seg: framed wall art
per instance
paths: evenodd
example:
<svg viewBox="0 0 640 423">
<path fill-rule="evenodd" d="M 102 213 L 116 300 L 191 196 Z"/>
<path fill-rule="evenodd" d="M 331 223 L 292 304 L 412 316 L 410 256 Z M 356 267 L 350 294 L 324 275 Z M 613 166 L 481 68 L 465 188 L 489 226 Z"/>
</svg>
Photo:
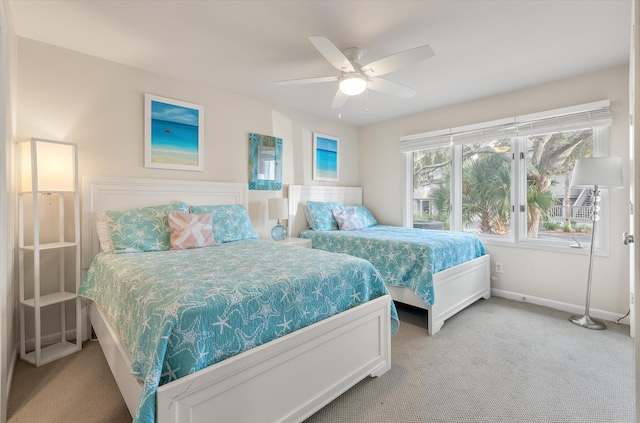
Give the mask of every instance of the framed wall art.
<svg viewBox="0 0 640 423">
<path fill-rule="evenodd" d="M 282 190 L 282 139 L 271 136 L 249 133 L 249 190 Z"/>
<path fill-rule="evenodd" d="M 314 132 L 313 137 L 313 173 L 312 177 L 314 180 L 327 181 L 339 181 L 339 138 Z"/>
<path fill-rule="evenodd" d="M 198 105 L 176 100 L 145 94 L 145 167 L 152 168 L 199 171 L 203 171 L 204 108 Z"/>
</svg>

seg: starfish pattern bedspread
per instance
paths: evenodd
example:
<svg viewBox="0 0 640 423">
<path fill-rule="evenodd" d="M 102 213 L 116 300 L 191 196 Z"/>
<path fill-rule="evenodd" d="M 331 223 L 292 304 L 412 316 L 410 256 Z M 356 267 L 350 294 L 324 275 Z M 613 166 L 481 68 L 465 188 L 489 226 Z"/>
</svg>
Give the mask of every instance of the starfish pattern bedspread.
<svg viewBox="0 0 640 423">
<path fill-rule="evenodd" d="M 381 276 L 369 262 L 358 258 L 292 246 L 283 246 L 260 240 L 245 240 L 205 248 L 125 254 L 97 254 L 79 290 L 80 295 L 95 302 L 117 333 L 131 357 L 133 375 L 145 382 L 134 422 L 146 423 L 155 421 L 155 393 L 158 386 L 189 374 L 304 327 L 388 293 Z M 397 313 L 391 301 L 392 333 L 398 331 Z"/>
<path fill-rule="evenodd" d="M 477 235 L 470 233 L 376 225 L 362 230 L 346 231 L 317 231 L 309 230 L 301 232 L 300 237 L 311 239 L 313 248 L 356 256 L 370 261 L 378 270 L 387 284 L 411 288 L 419 298 L 430 306 L 434 304 L 433 274 L 482 256 L 486 254 L 484 246 Z"/>
</svg>

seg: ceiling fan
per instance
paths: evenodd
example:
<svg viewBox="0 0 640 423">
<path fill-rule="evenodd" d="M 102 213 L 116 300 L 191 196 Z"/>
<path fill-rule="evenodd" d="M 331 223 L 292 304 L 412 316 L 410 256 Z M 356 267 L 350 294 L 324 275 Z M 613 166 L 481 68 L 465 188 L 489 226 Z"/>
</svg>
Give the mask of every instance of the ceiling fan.
<svg viewBox="0 0 640 423">
<path fill-rule="evenodd" d="M 276 85 L 288 85 L 339 81 L 339 87 L 332 104 L 332 108 L 338 108 L 345 104 L 349 97 L 360 94 L 367 88 L 384 93 L 407 98 L 413 96 L 417 91 L 404 85 L 378 77 L 409 66 L 434 56 L 434 52 L 430 46 L 426 45 L 394 54 L 364 65 L 358 63 L 363 54 L 363 50 L 356 47 L 348 48 L 341 52 L 333 43 L 323 36 L 313 36 L 308 38 L 319 52 L 337 69 L 341 72 L 340 76 L 332 76 L 296 79 L 275 82 Z"/>
</svg>

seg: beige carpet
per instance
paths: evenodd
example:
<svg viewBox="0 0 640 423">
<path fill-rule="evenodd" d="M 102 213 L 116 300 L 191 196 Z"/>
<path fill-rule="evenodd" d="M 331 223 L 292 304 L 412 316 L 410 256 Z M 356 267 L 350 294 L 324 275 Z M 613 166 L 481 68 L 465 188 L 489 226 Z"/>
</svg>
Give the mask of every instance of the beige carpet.
<svg viewBox="0 0 640 423">
<path fill-rule="evenodd" d="M 8 408 L 8 423 L 80 423 L 101 422 L 108 423 L 132 422 L 131 417 L 113 378 L 98 342 L 86 341 L 82 350 L 37 368 L 18 359 L 10 392 Z"/>
<path fill-rule="evenodd" d="M 424 334 L 424 314 L 414 309 L 402 309 L 400 330 L 392 339 L 392 369 L 378 379 L 366 379 L 308 419 L 307 423 L 351 422 L 508 423 L 631 423 L 635 421 L 633 340 L 629 336 L 629 327 L 608 322 L 608 329 L 603 331 L 589 330 L 570 324 L 567 313 L 543 307 L 497 298 L 479 301 L 447 321 L 439 333 L 432 337 Z"/>
<path fill-rule="evenodd" d="M 424 312 L 410 308 L 399 308 L 401 319 L 400 331 L 392 339 L 392 369 L 380 378 L 367 378 L 308 419 L 307 423 L 379 422 L 384 423 L 398 422 L 515 423 L 521 422 L 632 423 L 635 415 L 633 345 L 628 326 L 609 323 L 606 331 L 593 331 L 577 327 L 568 322 L 566 313 L 533 305 L 496 298 L 481 300 L 447 321 L 440 333 L 433 337 L 426 335 Z M 131 418 L 96 341 L 88 342 L 81 351 L 39 368 L 21 362 L 17 365 L 9 402 L 9 423 L 64 422 L 130 422 Z"/>
</svg>

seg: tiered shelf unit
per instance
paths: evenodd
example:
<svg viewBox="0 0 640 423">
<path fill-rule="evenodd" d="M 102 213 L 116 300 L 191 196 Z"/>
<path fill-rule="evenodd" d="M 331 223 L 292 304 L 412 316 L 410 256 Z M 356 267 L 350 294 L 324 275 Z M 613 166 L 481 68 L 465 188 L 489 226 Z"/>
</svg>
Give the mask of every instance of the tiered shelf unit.
<svg viewBox="0 0 640 423">
<path fill-rule="evenodd" d="M 77 294 L 81 278 L 80 249 L 80 229 L 77 145 L 70 143 L 32 138 L 21 143 L 21 189 L 19 195 L 19 272 L 21 359 L 38 366 L 82 349 L 81 324 L 81 300 Z M 46 347 L 42 334 L 42 312 L 45 307 L 59 307 L 60 334 L 46 337 Z M 52 261 L 43 259 L 47 251 L 58 252 L 57 287 L 48 286 L 43 290 L 41 277 L 45 273 L 49 282 L 55 270 L 45 268 Z M 41 242 L 43 215 L 47 215 L 46 226 L 57 225 L 57 239 Z M 73 301 L 75 309 L 75 331 L 70 331 L 73 335 L 68 337 L 66 323 L 66 309 Z M 33 313 L 34 335 L 33 340 L 34 346 L 27 351 L 26 313 Z M 58 205 L 57 222 L 47 213 L 43 213 L 38 203 L 47 198 L 49 203 Z M 73 209 L 70 216 L 66 209 L 71 202 Z M 65 228 L 72 219 L 73 223 L 72 231 Z M 31 298 L 26 298 L 26 291 L 32 292 Z M 67 268 L 73 260 L 73 269 Z M 71 277 L 73 281 L 66 282 Z"/>
</svg>

